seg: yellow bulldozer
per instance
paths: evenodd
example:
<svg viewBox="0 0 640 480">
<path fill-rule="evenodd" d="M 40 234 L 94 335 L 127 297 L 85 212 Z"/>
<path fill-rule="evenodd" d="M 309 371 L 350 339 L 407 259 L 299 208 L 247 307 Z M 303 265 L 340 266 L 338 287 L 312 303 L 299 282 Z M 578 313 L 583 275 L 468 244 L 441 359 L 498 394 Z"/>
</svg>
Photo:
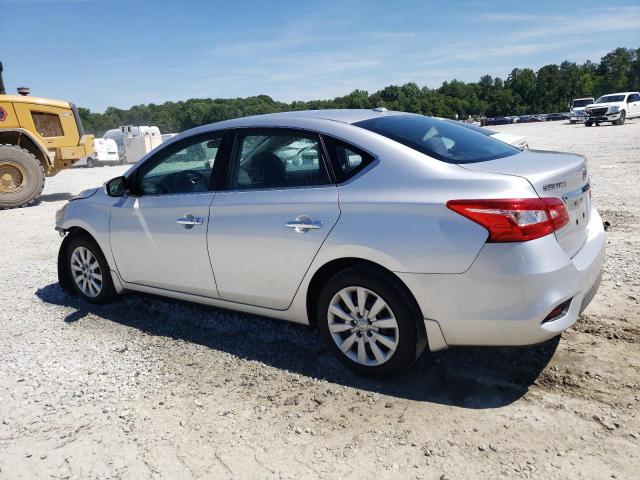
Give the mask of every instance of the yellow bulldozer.
<svg viewBox="0 0 640 480">
<path fill-rule="evenodd" d="M 44 187 L 45 178 L 55 175 L 63 169 L 71 166 L 81 158 L 92 154 L 93 135 L 85 135 L 78 111 L 74 104 L 64 101 L 29 96 L 29 89 L 24 87 L 17 88 L 18 95 L 6 95 L 2 76 L 2 65 L 0 61 L 0 209 L 5 209 L 26 206 L 36 202 Z"/>
</svg>

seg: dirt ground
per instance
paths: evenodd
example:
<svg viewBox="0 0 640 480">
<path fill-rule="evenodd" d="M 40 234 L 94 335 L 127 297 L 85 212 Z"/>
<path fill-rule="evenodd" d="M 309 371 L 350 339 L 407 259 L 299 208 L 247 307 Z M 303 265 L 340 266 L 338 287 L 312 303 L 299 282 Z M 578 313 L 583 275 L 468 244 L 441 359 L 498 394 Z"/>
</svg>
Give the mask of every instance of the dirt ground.
<svg viewBox="0 0 640 480">
<path fill-rule="evenodd" d="M 562 337 L 531 348 L 460 348 L 423 356 L 410 372 L 392 380 L 374 381 L 359 378 L 340 366 L 321 343 L 317 331 L 303 326 L 142 295 L 127 294 L 108 306 L 90 306 L 62 292 L 57 284 L 56 256 L 60 238 L 53 229 L 54 213 L 71 195 L 122 173 L 123 167 L 68 170 L 48 180 L 40 205 L 0 213 L 0 479 L 184 478 L 407 478 L 436 479 L 492 478 L 633 479 L 640 473 L 640 124 L 640 118 L 623 126 L 587 127 L 560 122 L 497 127 L 493 129 L 527 135 L 532 148 L 579 152 L 589 157 L 594 199 L 609 227 L 607 239 L 608 256 L 602 286 L 587 312 Z"/>
</svg>

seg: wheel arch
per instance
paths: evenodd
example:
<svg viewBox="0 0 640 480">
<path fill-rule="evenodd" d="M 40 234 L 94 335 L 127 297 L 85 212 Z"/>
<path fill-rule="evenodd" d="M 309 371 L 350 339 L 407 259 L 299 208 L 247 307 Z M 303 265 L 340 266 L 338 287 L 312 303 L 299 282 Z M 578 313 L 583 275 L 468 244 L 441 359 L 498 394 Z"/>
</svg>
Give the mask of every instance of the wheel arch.
<svg viewBox="0 0 640 480">
<path fill-rule="evenodd" d="M 0 131 L 0 144 L 7 144 L 17 146 L 28 151 L 38 159 L 47 174 L 50 170 L 51 164 L 46 148 L 29 132 L 23 129 L 4 129 Z"/>
<path fill-rule="evenodd" d="M 61 286 L 65 291 L 73 291 L 73 285 L 67 274 L 67 270 L 65 267 L 65 254 L 68 243 L 73 239 L 80 235 L 85 236 L 92 240 L 98 247 L 105 258 L 111 271 L 111 275 L 117 290 L 121 291 L 119 278 L 114 279 L 115 273 L 110 263 L 110 252 L 107 252 L 95 236 L 88 230 L 80 226 L 70 226 L 63 229 L 67 233 L 63 239 L 58 252 L 57 264 L 58 270 L 58 279 Z"/>
<path fill-rule="evenodd" d="M 69 276 L 65 263 L 65 254 L 67 246 L 71 240 L 79 235 L 85 235 L 94 240 L 96 239 L 86 230 L 80 227 L 71 227 L 65 231 L 67 231 L 67 233 L 63 239 L 58 252 L 57 264 L 58 278 L 59 283 L 62 289 L 68 292 L 73 292 L 73 285 L 72 280 Z"/>
<path fill-rule="evenodd" d="M 358 266 L 367 267 L 377 271 L 395 282 L 411 302 L 416 314 L 423 318 L 421 310 L 417 301 L 412 293 L 405 283 L 392 271 L 377 263 L 357 257 L 344 257 L 334 259 L 326 263 L 316 270 L 309 283 L 306 293 L 306 302 L 308 319 L 311 325 L 316 325 L 318 320 L 316 315 L 318 295 L 323 287 L 329 279 L 341 271 Z"/>
</svg>

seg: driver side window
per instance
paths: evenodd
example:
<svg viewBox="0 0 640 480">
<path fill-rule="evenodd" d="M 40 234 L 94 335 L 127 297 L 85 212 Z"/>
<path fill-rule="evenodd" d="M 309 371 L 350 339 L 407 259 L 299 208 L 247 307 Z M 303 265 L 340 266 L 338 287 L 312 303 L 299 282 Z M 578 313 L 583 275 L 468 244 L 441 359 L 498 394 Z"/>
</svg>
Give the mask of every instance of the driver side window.
<svg viewBox="0 0 640 480">
<path fill-rule="evenodd" d="M 176 148 L 168 147 L 166 152 L 158 152 L 159 160 L 147 162 L 140 167 L 136 176 L 136 194 L 143 195 L 174 194 L 204 192 L 209 190 L 213 168 L 222 140 L 222 133 L 205 139 L 201 137 L 189 143 L 180 143 Z"/>
</svg>

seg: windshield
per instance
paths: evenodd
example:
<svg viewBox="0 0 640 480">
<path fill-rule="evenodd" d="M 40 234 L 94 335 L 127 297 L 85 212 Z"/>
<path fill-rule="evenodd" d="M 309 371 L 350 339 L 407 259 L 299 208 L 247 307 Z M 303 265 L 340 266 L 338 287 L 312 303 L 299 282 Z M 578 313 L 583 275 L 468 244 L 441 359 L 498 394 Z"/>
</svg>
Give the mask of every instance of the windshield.
<svg viewBox="0 0 640 480">
<path fill-rule="evenodd" d="M 624 93 L 621 95 L 608 95 L 600 97 L 595 103 L 603 103 L 616 102 L 620 102 L 624 101 L 625 97 Z"/>
<path fill-rule="evenodd" d="M 588 98 L 590 99 L 584 99 L 574 100 L 573 102 L 573 106 L 574 108 L 583 107 L 592 103 L 593 103 L 593 98 Z"/>
<path fill-rule="evenodd" d="M 456 122 L 417 115 L 401 115 L 383 116 L 355 123 L 354 125 L 377 133 L 429 156 L 448 163 L 458 164 L 471 163 L 491 160 L 511 156 L 522 152 L 519 149 L 488 136 L 484 131 L 482 133 Z"/>
</svg>

